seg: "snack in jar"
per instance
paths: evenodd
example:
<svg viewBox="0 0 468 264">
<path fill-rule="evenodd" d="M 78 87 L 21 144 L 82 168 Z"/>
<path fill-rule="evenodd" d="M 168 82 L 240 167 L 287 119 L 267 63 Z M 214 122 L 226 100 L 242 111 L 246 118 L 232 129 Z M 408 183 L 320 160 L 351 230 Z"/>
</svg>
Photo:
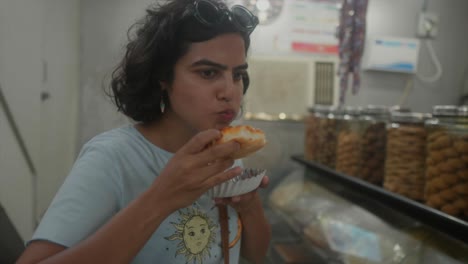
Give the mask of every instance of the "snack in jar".
<svg viewBox="0 0 468 264">
<path fill-rule="evenodd" d="M 344 114 L 339 119 L 338 127 L 336 159 L 336 170 L 347 175 L 352 176 L 358 175 L 361 164 L 360 152 L 361 142 L 360 129 L 361 131 L 361 120 L 359 120 L 359 116 L 362 110 L 360 107 L 344 107 Z"/>
<path fill-rule="evenodd" d="M 319 127 L 320 120 L 324 119 L 328 113 L 330 108 L 329 106 L 321 105 L 315 105 L 309 109 L 309 115 L 305 119 L 305 157 L 307 160 L 316 161 L 316 156 L 319 150 L 318 149 Z"/>
<path fill-rule="evenodd" d="M 361 152 L 360 156 L 362 164 L 359 173 L 357 177 L 376 185 L 382 185 L 384 174 L 385 153 L 386 141 L 386 127 L 389 117 L 389 111 L 388 107 L 384 106 L 369 105 L 363 110 L 363 114 L 360 119 L 363 121 L 362 125 L 361 146 Z"/>
<path fill-rule="evenodd" d="M 426 121 L 426 127 L 428 131 L 427 144 L 426 173 L 425 200 L 427 205 L 440 210 L 450 215 L 466 219 L 468 218 L 468 106 L 461 107 L 447 105 L 449 106 L 434 106 L 433 111 L 433 118 Z"/>
<path fill-rule="evenodd" d="M 341 109 L 337 109 L 333 107 L 329 107 L 329 111 L 325 118 L 319 118 L 318 139 L 316 157 L 316 161 L 320 164 L 327 166 L 327 167 L 335 169 L 336 150 L 337 142 L 337 126 L 338 124 L 337 119 L 342 113 Z"/>
<path fill-rule="evenodd" d="M 426 145 L 426 139 L 427 135 L 424 123 L 430 116 L 429 114 L 406 112 L 391 112 L 391 121 L 388 125 L 387 130 L 386 157 L 385 163 L 384 188 L 414 200 L 420 201 L 424 200 Z"/>
</svg>

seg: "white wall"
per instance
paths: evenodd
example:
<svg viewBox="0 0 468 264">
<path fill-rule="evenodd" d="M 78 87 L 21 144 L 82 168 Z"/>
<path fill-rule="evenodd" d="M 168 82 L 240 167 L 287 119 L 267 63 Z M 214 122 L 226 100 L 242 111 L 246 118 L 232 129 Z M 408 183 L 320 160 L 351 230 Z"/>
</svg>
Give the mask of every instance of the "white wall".
<svg viewBox="0 0 468 264">
<path fill-rule="evenodd" d="M 125 0 L 81 0 L 81 40 L 82 50 L 81 73 L 81 90 L 79 144 L 80 146 L 98 133 L 117 126 L 127 121 L 123 116 L 117 113 L 116 109 L 111 103 L 105 93 L 105 89 L 107 89 L 110 74 L 122 55 L 123 49 L 126 42 L 126 34 L 129 27 L 132 24 L 139 18 L 145 14 L 145 8 L 154 1 L 150 0 L 127 1 Z"/>
<path fill-rule="evenodd" d="M 464 69 L 468 66 L 468 29 L 463 25 L 468 25 L 468 17 L 465 13 L 468 9 L 468 0 L 428 0 L 428 11 L 434 12 L 440 15 L 439 35 L 433 40 L 433 45 L 443 67 L 444 73 L 440 80 L 431 84 L 427 84 L 420 81 L 415 81 L 415 86 L 409 95 L 407 103 L 414 111 L 430 112 L 433 105 L 440 104 L 457 104 L 461 92 Z M 423 4 L 423 0 L 414 1 L 402 0 L 373 0 L 369 2 L 368 19 L 368 35 L 374 34 L 404 37 L 414 37 L 418 14 Z M 360 105 L 372 102 L 376 104 L 396 104 L 403 92 L 407 78 L 400 74 L 363 72 L 362 91 L 356 96 L 348 96 L 348 105 Z M 431 75 L 436 71 L 426 48 L 423 44 L 420 54 L 419 71 L 425 76 Z"/>
<path fill-rule="evenodd" d="M 36 175 L 31 174 L 22 155 L 8 123 L 4 112 L 0 109 L 0 201 L 24 240 L 30 239 L 35 226 L 35 220 L 48 205 L 53 195 L 71 166 L 75 153 L 77 114 L 77 101 L 79 79 L 78 38 L 78 24 L 79 0 L 1 0 L 0 5 L 0 82 L 11 110 L 31 156 L 37 172 Z M 41 102 L 40 95 L 42 91 L 50 92 L 50 99 Z M 38 176 L 37 195 L 33 190 L 33 177 Z M 37 204 L 36 217 L 33 209 Z"/>
<path fill-rule="evenodd" d="M 430 112 L 433 105 L 440 104 L 457 104 L 463 87 L 462 83 L 468 64 L 468 29 L 463 25 L 468 25 L 468 17 L 465 13 L 468 9 L 468 0 L 427 0 L 428 11 L 436 13 L 440 16 L 439 33 L 432 43 L 443 67 L 444 73 L 439 81 L 429 84 L 416 80 L 414 88 L 409 94 L 406 104 L 416 111 Z M 370 0 L 367 15 L 367 36 L 373 35 L 411 38 L 416 36 L 416 28 L 418 15 L 423 6 L 424 0 Z M 346 105 L 360 105 L 375 104 L 392 105 L 398 103 L 406 85 L 408 75 L 379 72 L 367 72 L 362 72 L 362 82 L 360 91 L 357 95 L 353 95 L 348 91 Z M 257 53 L 276 53 L 273 47 L 274 36 L 283 30 L 287 20 L 282 14 L 273 24 L 258 28 L 253 35 L 253 55 Z M 423 44 L 420 53 L 419 70 L 421 75 L 430 76 L 434 74 L 435 70 L 434 64 L 430 59 L 427 48 Z M 302 56 L 318 56 L 307 54 L 298 54 Z"/>
</svg>

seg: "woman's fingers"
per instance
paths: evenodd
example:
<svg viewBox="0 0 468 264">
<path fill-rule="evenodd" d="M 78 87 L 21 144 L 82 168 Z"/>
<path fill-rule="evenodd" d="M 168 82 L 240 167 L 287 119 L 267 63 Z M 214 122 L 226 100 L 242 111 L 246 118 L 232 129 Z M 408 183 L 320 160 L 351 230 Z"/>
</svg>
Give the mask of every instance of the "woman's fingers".
<svg viewBox="0 0 468 264">
<path fill-rule="evenodd" d="M 205 181 L 206 186 L 210 188 L 229 180 L 240 174 L 242 172 L 242 168 L 240 167 L 235 167 L 228 170 L 226 170 L 211 177 L 208 177 Z"/>
<path fill-rule="evenodd" d="M 215 145 L 204 150 L 200 153 L 198 154 L 196 158 L 197 158 L 196 163 L 199 165 L 203 166 L 207 164 L 209 164 L 217 160 L 228 159 L 235 151 L 239 150 L 240 146 L 237 142 L 233 141 L 217 145 Z"/>
<path fill-rule="evenodd" d="M 221 135 L 220 131 L 215 129 L 208 129 L 197 134 L 193 137 L 182 147 L 180 151 L 183 153 L 188 154 L 195 154 L 201 152 L 210 144 L 215 140 L 219 139 Z"/>
<path fill-rule="evenodd" d="M 269 181 L 270 181 L 268 176 L 264 176 L 262 179 L 261 184 L 260 182 L 259 188 L 265 188 L 269 185 Z"/>
<path fill-rule="evenodd" d="M 218 160 L 212 163 L 208 164 L 207 164 L 196 171 L 201 175 L 204 175 L 205 178 L 201 180 L 207 180 L 205 179 L 210 178 L 219 173 L 225 171 L 233 166 L 234 162 L 234 160 L 230 159 L 226 160 Z"/>
<path fill-rule="evenodd" d="M 193 157 L 193 160 L 191 160 L 190 164 L 196 167 L 205 166 L 217 160 L 224 159 L 228 159 L 231 154 L 238 150 L 239 150 L 240 146 L 237 142 L 233 141 L 217 145 L 211 145 L 213 141 L 217 140 L 221 135 L 219 131 L 214 129 L 203 131 L 194 136 L 179 152 Z"/>
</svg>

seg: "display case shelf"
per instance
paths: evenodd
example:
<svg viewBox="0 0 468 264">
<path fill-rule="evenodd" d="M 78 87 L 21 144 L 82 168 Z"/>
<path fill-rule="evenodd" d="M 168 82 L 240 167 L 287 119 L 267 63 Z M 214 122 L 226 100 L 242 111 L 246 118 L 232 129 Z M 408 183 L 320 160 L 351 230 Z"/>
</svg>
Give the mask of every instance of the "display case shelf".
<svg viewBox="0 0 468 264">
<path fill-rule="evenodd" d="M 383 188 L 366 182 L 357 178 L 340 173 L 326 166 L 307 160 L 301 155 L 293 155 L 292 159 L 300 164 L 305 165 L 307 169 L 315 172 L 314 176 L 331 183 L 336 186 L 340 186 L 360 195 L 368 198 L 411 218 L 418 222 L 422 223 L 446 235 L 467 244 L 468 242 L 468 223 L 461 219 L 451 216 L 440 211 L 429 207 L 419 202 L 407 198 L 392 192 L 388 191 Z"/>
</svg>

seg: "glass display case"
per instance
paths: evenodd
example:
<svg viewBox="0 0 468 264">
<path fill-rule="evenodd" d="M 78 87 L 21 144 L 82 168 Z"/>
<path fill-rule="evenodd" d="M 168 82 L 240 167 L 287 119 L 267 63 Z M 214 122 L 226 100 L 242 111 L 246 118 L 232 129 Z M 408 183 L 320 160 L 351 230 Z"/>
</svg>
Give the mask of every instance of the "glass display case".
<svg viewBox="0 0 468 264">
<path fill-rule="evenodd" d="M 291 157 L 299 165 L 297 170 L 285 176 L 281 182 L 273 186 L 265 202 L 267 215 L 272 226 L 272 240 L 269 255 L 268 263 L 344 263 L 348 264 L 363 263 L 422 263 L 426 264 L 439 263 L 468 263 L 468 223 L 419 202 L 389 191 L 366 181 L 340 173 L 324 165 L 306 159 L 301 155 Z"/>
</svg>

